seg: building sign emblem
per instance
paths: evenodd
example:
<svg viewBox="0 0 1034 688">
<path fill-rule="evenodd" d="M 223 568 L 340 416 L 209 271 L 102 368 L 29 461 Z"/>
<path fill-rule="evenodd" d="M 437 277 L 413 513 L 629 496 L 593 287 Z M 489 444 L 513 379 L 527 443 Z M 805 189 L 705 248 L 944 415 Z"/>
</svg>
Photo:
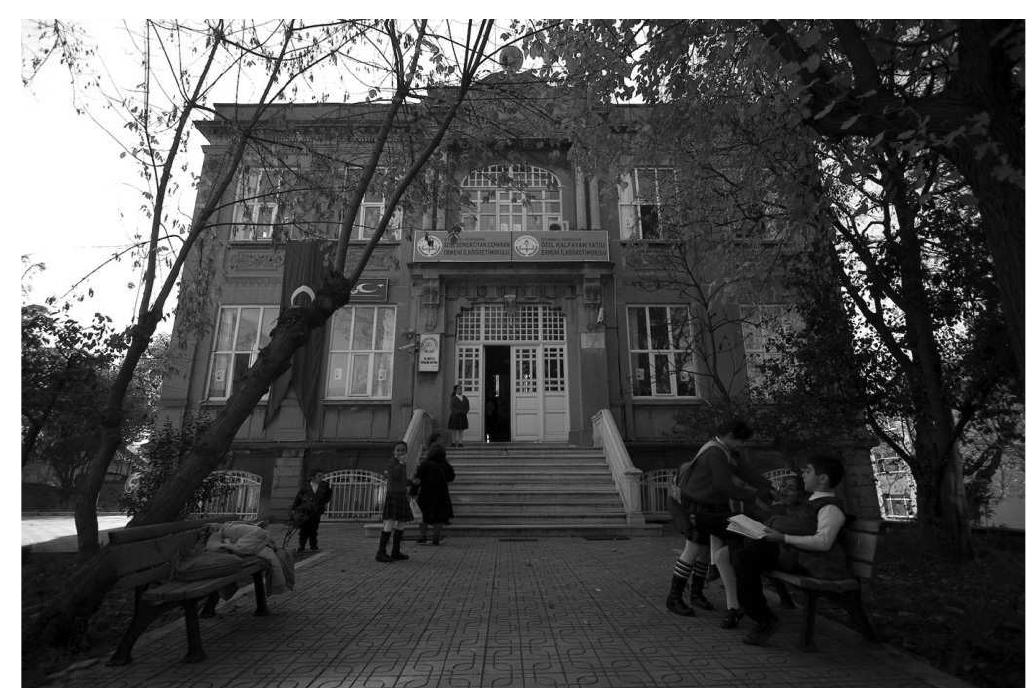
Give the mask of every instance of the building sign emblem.
<svg viewBox="0 0 1034 688">
<path fill-rule="evenodd" d="M 605 230 L 588 231 L 544 231 L 538 232 L 466 231 L 450 236 L 446 232 L 436 231 L 423 232 L 414 242 L 413 259 L 417 262 L 519 262 L 609 261 L 609 235 Z"/>
<path fill-rule="evenodd" d="M 423 237 L 416 240 L 416 251 L 422 256 L 428 258 L 433 258 L 439 256 L 442 252 L 444 248 L 444 243 L 441 238 L 432 234 L 424 233 Z"/>
<path fill-rule="evenodd" d="M 540 251 L 540 242 L 534 237 L 528 234 L 524 234 L 517 237 L 513 244 L 514 252 L 519 256 L 525 258 L 529 258 L 537 255 Z"/>
</svg>

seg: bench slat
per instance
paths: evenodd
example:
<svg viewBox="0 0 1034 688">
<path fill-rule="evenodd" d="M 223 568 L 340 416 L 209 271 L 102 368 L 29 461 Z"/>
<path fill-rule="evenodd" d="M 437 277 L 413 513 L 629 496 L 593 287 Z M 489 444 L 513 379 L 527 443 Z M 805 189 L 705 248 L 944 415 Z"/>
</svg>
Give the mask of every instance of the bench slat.
<svg viewBox="0 0 1034 688">
<path fill-rule="evenodd" d="M 255 557 L 254 560 L 243 562 L 239 571 L 226 576 L 195 581 L 170 581 L 148 589 L 141 594 L 141 602 L 148 604 L 159 604 L 201 598 L 218 591 L 230 584 L 250 578 L 254 574 L 265 570 L 268 565 L 266 561 Z"/>
<path fill-rule="evenodd" d="M 830 580 L 810 577 L 778 571 L 769 572 L 769 577 L 779 580 L 802 589 L 808 589 L 826 592 L 844 592 L 859 589 L 859 581 L 855 579 L 848 579 Z"/>
</svg>

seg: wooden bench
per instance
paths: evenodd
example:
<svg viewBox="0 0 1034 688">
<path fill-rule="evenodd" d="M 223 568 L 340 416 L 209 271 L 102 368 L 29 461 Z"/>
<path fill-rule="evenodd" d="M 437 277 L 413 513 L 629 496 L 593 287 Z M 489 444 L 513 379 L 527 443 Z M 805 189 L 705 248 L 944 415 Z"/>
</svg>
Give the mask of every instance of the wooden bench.
<svg viewBox="0 0 1034 688">
<path fill-rule="evenodd" d="M 878 640 L 878 636 L 865 611 L 861 594 L 862 582 L 871 578 L 874 559 L 882 521 L 877 519 L 852 519 L 845 525 L 844 544 L 852 577 L 838 580 L 821 579 L 777 570 L 765 572 L 769 578 L 798 588 L 806 594 L 805 619 L 800 638 L 800 648 L 809 651 L 815 650 L 814 637 L 815 618 L 818 598 L 825 597 L 836 600 L 853 616 L 867 639 L 873 641 Z"/>
<path fill-rule="evenodd" d="M 253 556 L 239 557 L 240 563 L 235 570 L 224 575 L 196 580 L 174 580 L 175 567 L 186 557 L 202 548 L 211 530 L 218 525 L 195 521 L 179 521 L 110 531 L 106 555 L 108 563 L 117 579 L 116 588 L 134 588 L 134 615 L 114 654 L 108 662 L 109 666 L 125 665 L 132 661 L 131 652 L 136 641 L 154 619 L 170 608 L 177 606 L 182 607 L 186 628 L 188 650 L 183 662 L 200 662 L 206 657 L 201 644 L 198 603 L 207 600 L 200 616 L 212 616 L 220 591 L 230 585 L 247 583 L 249 578 L 254 584 L 257 617 L 268 615 L 264 577 L 269 565 L 266 560 Z"/>
</svg>

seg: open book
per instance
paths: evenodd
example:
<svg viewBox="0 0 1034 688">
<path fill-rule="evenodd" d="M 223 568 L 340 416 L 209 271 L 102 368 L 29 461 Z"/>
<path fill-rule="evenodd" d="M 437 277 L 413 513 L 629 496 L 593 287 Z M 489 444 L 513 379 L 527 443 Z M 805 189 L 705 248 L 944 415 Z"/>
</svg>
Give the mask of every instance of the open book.
<svg viewBox="0 0 1034 688">
<path fill-rule="evenodd" d="M 766 527 L 761 523 L 743 514 L 739 514 L 731 516 L 726 530 L 743 535 L 752 539 L 760 539 L 763 537 Z"/>
</svg>

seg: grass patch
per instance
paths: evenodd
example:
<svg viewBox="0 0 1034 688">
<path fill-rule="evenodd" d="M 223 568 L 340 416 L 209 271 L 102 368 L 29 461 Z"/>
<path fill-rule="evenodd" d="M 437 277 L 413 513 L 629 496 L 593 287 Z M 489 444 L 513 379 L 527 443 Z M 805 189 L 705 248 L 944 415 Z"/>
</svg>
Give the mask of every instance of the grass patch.
<svg viewBox="0 0 1034 688">
<path fill-rule="evenodd" d="M 881 537 L 870 593 L 866 601 L 871 619 L 885 642 L 919 656 L 938 668 L 982 688 L 1010 688 L 1024 684 L 1024 536 L 996 533 L 974 534 L 976 557 L 972 561 L 960 562 L 930 549 L 922 542 L 917 527 L 893 525 Z M 847 614 L 832 605 L 821 607 L 822 613 L 850 625 Z"/>
</svg>

